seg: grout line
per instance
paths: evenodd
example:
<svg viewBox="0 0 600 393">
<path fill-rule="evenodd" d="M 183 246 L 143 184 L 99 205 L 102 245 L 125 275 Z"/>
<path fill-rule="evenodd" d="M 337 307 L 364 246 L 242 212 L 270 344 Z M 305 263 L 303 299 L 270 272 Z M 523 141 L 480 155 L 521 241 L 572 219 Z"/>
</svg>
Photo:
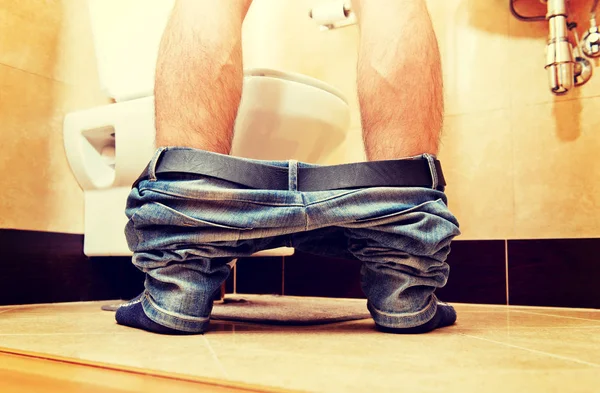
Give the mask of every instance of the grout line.
<svg viewBox="0 0 600 393">
<path fill-rule="evenodd" d="M 233 267 L 233 294 L 237 294 L 237 262 Z"/>
<path fill-rule="evenodd" d="M 0 337 L 11 336 L 66 336 L 87 335 L 124 335 L 132 333 L 130 332 L 73 332 L 68 333 L 0 333 Z"/>
<path fill-rule="evenodd" d="M 566 329 L 571 330 L 600 330 L 600 325 L 580 325 L 576 326 L 555 326 L 551 327 L 547 326 L 521 326 L 513 327 L 515 326 L 505 327 L 493 327 L 469 328 L 464 330 L 471 332 L 476 331 L 481 333 L 494 332 L 506 332 L 507 330 L 514 331 L 524 332 L 532 330 L 543 330 L 547 331 L 562 330 Z M 456 331 L 460 333 L 460 329 Z"/>
<path fill-rule="evenodd" d="M 566 361 L 570 361 L 594 367 L 600 367 L 600 364 L 593 363 L 578 359 L 574 358 L 567 357 L 547 352 L 537 350 L 516 345 L 498 341 L 485 338 L 481 337 L 474 336 L 462 333 L 459 333 L 460 335 L 471 338 L 479 340 L 493 343 L 522 350 L 555 358 Z"/>
<path fill-rule="evenodd" d="M 509 310 L 533 312 L 540 311 L 545 311 L 549 312 L 554 311 L 585 312 L 597 314 L 600 316 L 600 309 L 590 308 L 565 307 L 551 306 L 515 305 L 508 306 L 504 304 L 469 303 L 459 302 L 448 302 L 455 306 L 464 307 L 464 309 L 460 312 L 495 312 Z"/>
<path fill-rule="evenodd" d="M 220 361 L 216 353 L 210 344 L 210 343 L 206 337 L 206 336 L 202 335 L 202 338 L 205 343 L 218 367 L 221 371 L 225 378 L 230 379 L 232 377 L 228 374 L 223 365 Z"/>
<path fill-rule="evenodd" d="M 509 307 L 512 309 L 521 309 L 525 311 L 538 310 L 546 310 L 569 311 L 577 311 L 595 313 L 600 313 L 600 309 L 596 308 L 584 307 L 576 307 L 554 306 L 527 305 L 514 304 Z M 455 302 L 452 304 L 459 304 L 461 303 Z M 500 306 L 498 305 L 493 305 L 493 304 L 489 306 Z M 462 303 L 466 305 L 468 303 Z"/>
<path fill-rule="evenodd" d="M 282 296 L 285 295 L 285 256 L 282 256 L 282 275 L 281 290 L 281 294 Z"/>
<path fill-rule="evenodd" d="M 73 301 L 61 302 L 31 303 L 22 304 L 7 306 L 2 307 L 10 307 L 14 308 L 23 309 L 39 308 L 40 306 L 49 307 L 72 308 L 70 307 L 94 306 L 94 307 L 101 303 L 112 302 L 120 302 L 124 299 L 116 298 L 111 299 L 97 300 Z M 84 311 L 87 312 L 92 312 L 90 311 Z"/>
<path fill-rule="evenodd" d="M 45 79 L 49 81 L 61 83 L 65 85 L 72 86 L 67 83 L 63 81 L 55 79 L 51 77 L 31 71 L 14 66 L 4 63 L 0 63 L 0 66 L 3 66 L 9 68 L 13 70 L 19 71 L 29 75 L 34 76 Z"/>
<path fill-rule="evenodd" d="M 211 391 L 223 391 L 223 389 L 235 389 L 247 392 L 277 392 L 282 393 L 290 391 L 274 387 L 256 385 L 252 385 L 242 382 L 238 382 L 231 380 L 220 380 L 215 378 L 174 372 L 168 372 L 155 369 L 154 370 L 139 367 L 120 364 L 114 364 L 78 358 L 69 357 L 58 355 L 0 347 L 0 356 L 12 356 L 30 360 L 51 362 L 54 364 L 62 364 L 80 367 L 85 367 L 89 370 L 95 369 L 100 370 L 117 372 L 127 374 L 138 375 L 144 377 L 153 377 L 171 381 L 179 381 L 205 385 Z"/>
<path fill-rule="evenodd" d="M 509 272 L 508 267 L 509 269 L 508 260 L 508 241 L 509 240 L 505 239 L 505 272 L 506 292 L 506 305 L 508 306 L 510 305 L 509 284 Z"/>
<path fill-rule="evenodd" d="M 6 312 L 13 310 L 14 310 L 18 307 L 11 307 L 6 309 L 0 310 L 0 314 Z"/>
<path fill-rule="evenodd" d="M 581 100 L 587 100 L 596 98 L 600 97 L 600 95 L 596 94 L 593 94 L 589 96 L 574 96 L 567 98 L 566 97 L 557 101 L 547 101 L 539 102 L 523 103 L 519 103 L 519 107 L 525 108 L 535 106 L 549 105 L 560 104 L 566 102 Z"/>
<path fill-rule="evenodd" d="M 600 321 L 600 320 L 591 319 L 587 318 L 583 318 L 570 316 L 551 314 L 539 312 L 530 311 L 522 310 L 513 310 L 511 311 L 535 315 L 539 315 L 556 317 L 561 318 L 572 319 L 579 320 L 596 322 L 599 324 L 598 327 L 600 327 Z M 575 328 L 577 327 L 573 327 L 571 328 Z"/>
</svg>

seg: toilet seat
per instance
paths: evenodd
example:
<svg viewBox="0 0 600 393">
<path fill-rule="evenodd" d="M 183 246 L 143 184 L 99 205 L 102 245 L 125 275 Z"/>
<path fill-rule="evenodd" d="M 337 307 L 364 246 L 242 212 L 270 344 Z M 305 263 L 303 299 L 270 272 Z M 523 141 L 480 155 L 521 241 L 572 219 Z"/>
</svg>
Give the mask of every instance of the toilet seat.
<svg viewBox="0 0 600 393">
<path fill-rule="evenodd" d="M 280 79 L 299 83 L 311 86 L 330 93 L 342 100 L 345 104 L 349 104 L 347 100 L 340 90 L 336 89 L 335 87 L 320 80 L 303 74 L 292 72 L 287 72 L 273 69 L 263 68 L 250 68 L 244 70 L 244 76 L 249 77 L 267 77 Z"/>
</svg>

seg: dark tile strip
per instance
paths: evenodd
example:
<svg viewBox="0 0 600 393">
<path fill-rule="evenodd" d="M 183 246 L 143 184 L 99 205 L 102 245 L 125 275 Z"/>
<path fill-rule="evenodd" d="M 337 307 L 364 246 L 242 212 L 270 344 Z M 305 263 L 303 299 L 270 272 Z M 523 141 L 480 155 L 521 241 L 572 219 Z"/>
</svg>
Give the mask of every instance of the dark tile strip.
<svg viewBox="0 0 600 393">
<path fill-rule="evenodd" d="M 452 242 L 451 249 L 447 262 L 450 266 L 450 273 L 448 282 L 445 287 L 438 290 L 437 295 L 441 300 L 449 302 L 492 304 L 506 304 L 505 240 L 475 240 Z"/>
<path fill-rule="evenodd" d="M 284 286 L 286 295 L 301 296 L 335 297 L 348 298 L 365 298 L 360 285 L 360 261 L 318 256 L 298 251 L 293 255 L 285 258 L 285 279 Z"/>
<path fill-rule="evenodd" d="M 594 308 L 600 308 L 600 255 L 598 251 L 600 247 L 600 239 L 545 239 L 541 240 L 508 240 L 508 265 L 510 302 L 514 305 L 525 305 Z"/>
<path fill-rule="evenodd" d="M 83 235 L 19 230 L 0 229 L 0 305 L 100 300 L 134 297 L 143 281 L 128 258 L 88 258 L 83 253 Z"/>
<path fill-rule="evenodd" d="M 114 257 L 88 258 L 83 253 L 83 235 L 0 229 L 0 305 L 132 298 L 142 290 L 144 276 L 131 263 L 130 257 Z M 547 239 L 543 240 L 508 240 L 508 273 L 511 304 L 523 305 L 600 308 L 600 258 L 598 254 L 600 239 Z M 360 262 L 335 258 L 326 258 L 298 252 L 294 256 L 286 257 L 285 262 L 279 257 L 239 259 L 237 287 L 239 293 L 258 293 L 281 294 L 284 286 L 286 295 L 360 298 L 364 297 L 360 285 Z M 437 292 L 442 300 L 452 302 L 506 304 L 506 280 L 504 240 L 464 241 L 459 240 L 453 243 L 448 262 L 452 268 L 448 284 Z M 234 280 L 233 273 L 226 282 L 227 293 L 233 292 Z"/>
<path fill-rule="evenodd" d="M 236 284 L 238 293 L 264 294 L 282 294 L 282 282 L 283 278 L 282 269 L 283 260 L 282 257 L 251 257 L 247 258 L 241 258 L 236 262 L 237 276 L 237 280 Z"/>
</svg>

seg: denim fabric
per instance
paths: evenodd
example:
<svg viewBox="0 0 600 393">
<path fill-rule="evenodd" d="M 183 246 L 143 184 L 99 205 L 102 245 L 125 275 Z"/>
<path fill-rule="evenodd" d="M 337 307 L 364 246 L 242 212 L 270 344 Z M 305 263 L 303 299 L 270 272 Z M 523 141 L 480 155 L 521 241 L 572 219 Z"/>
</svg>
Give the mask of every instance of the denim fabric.
<svg viewBox="0 0 600 393">
<path fill-rule="evenodd" d="M 368 301 L 368 308 L 376 323 L 385 327 L 411 327 L 418 326 L 434 317 L 438 303 L 433 290 L 446 285 L 450 267 L 445 263 L 452 239 L 459 234 L 458 222 L 448 209 L 445 193 L 434 188 L 408 187 L 383 187 L 307 192 L 297 191 L 297 168 L 317 166 L 294 161 L 259 161 L 231 157 L 227 159 L 261 163 L 286 169 L 289 174 L 289 190 L 270 190 L 254 189 L 214 177 L 182 173 L 156 176 L 155 168 L 162 151 L 184 149 L 171 147 L 159 149 L 146 169 L 147 178 L 134 186 L 128 199 L 126 213 L 129 220 L 125 230 L 129 246 L 134 253 L 132 262 L 146 274 L 145 292 L 141 299 L 144 310 L 150 319 L 165 326 L 184 331 L 199 332 L 206 330 L 212 308 L 212 298 L 230 273 L 232 259 L 249 256 L 261 250 L 286 246 L 311 253 L 362 260 L 361 284 Z M 210 159 L 212 153 L 203 152 L 202 159 Z M 410 158 L 433 160 L 431 155 Z"/>
</svg>

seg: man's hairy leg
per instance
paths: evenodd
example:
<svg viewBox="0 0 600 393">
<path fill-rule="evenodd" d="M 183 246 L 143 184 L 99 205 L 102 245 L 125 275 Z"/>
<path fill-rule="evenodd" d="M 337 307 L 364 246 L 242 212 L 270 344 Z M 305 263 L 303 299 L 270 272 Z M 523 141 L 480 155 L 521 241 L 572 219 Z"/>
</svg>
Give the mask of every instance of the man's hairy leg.
<svg viewBox="0 0 600 393">
<path fill-rule="evenodd" d="M 360 29 L 360 41 L 358 67 L 358 92 L 362 119 L 363 135 L 368 160 L 388 160 L 425 154 L 437 155 L 443 119 L 443 101 L 442 76 L 439 50 L 427 8 L 424 0 L 352 0 L 353 8 L 357 15 Z M 439 302 L 431 292 L 415 286 L 407 289 L 397 288 L 392 285 L 398 278 L 391 274 L 392 266 L 397 267 L 400 272 L 415 271 L 411 265 L 403 266 L 411 258 L 396 258 L 395 265 L 385 265 L 394 261 L 399 251 L 390 247 L 386 256 L 385 247 L 380 246 L 376 253 L 364 252 L 357 255 L 364 263 L 362 273 L 363 284 L 368 283 L 367 288 L 377 288 L 366 292 L 370 302 L 381 300 L 381 288 L 388 287 L 390 298 L 406 296 L 412 291 L 413 301 L 430 302 L 428 307 L 436 307 L 432 318 L 418 326 L 406 327 L 399 325 L 386 326 L 385 312 L 377 311 L 373 314 L 378 329 L 390 333 L 410 334 L 423 333 L 454 324 L 456 320 L 456 314 L 452 306 Z M 431 299 L 419 299 L 419 293 Z M 413 260 L 421 260 L 417 255 Z"/>
<path fill-rule="evenodd" d="M 369 160 L 395 159 L 427 153 L 437 155 L 443 119 L 442 75 L 439 50 L 425 0 L 352 0 L 353 8 L 357 15 L 360 29 L 360 39 L 358 69 L 358 91 L 366 153 Z"/>
<path fill-rule="evenodd" d="M 225 154 L 230 152 L 234 124 L 241 96 L 243 77 L 241 37 L 241 27 L 251 0 L 177 0 L 162 38 L 157 63 L 155 86 L 156 128 L 156 146 L 185 146 Z M 192 319 L 178 319 L 154 308 L 154 319 L 150 318 L 143 306 L 144 301 L 151 304 L 149 299 L 156 295 L 165 304 L 189 295 L 180 284 L 186 281 L 180 273 L 185 267 L 172 264 L 159 268 L 153 267 L 153 293 L 149 293 L 147 272 L 146 291 L 117 310 L 116 319 L 119 324 L 162 334 L 194 334 L 203 332 L 206 324 L 202 317 L 196 316 Z M 217 276 L 226 279 L 223 266 L 213 266 L 209 264 L 213 282 Z M 178 326 L 167 326 L 157 322 L 166 319 Z M 190 277 L 198 277 L 199 273 L 190 268 Z M 183 327 L 172 321 L 187 321 L 187 325 Z M 179 276 L 170 276 L 172 271 L 179 272 Z M 170 284 L 172 289 L 165 291 L 164 287 Z"/>
<path fill-rule="evenodd" d="M 243 77 L 241 35 L 242 24 L 252 0 L 177 0 L 162 38 L 157 61 L 155 87 L 156 125 L 156 138 L 157 146 L 185 146 L 225 154 L 230 152 L 234 124 L 241 96 Z"/>
</svg>

